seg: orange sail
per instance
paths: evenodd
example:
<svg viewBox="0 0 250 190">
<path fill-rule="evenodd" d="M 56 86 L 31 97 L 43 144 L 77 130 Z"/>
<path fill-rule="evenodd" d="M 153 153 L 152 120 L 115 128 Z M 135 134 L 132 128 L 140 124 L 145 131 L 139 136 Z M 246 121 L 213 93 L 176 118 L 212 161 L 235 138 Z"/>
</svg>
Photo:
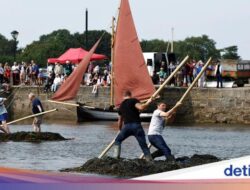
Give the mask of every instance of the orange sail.
<svg viewBox="0 0 250 190">
<path fill-rule="evenodd" d="M 86 56 L 79 64 L 74 70 L 71 74 L 56 92 L 53 96 L 52 99 L 58 101 L 60 101 L 71 100 L 75 98 L 80 87 L 81 82 L 85 73 L 91 58 L 91 57 L 95 51 L 101 39 L 99 39 L 96 43 L 91 49 Z"/>
<path fill-rule="evenodd" d="M 119 15 L 116 31 L 114 45 L 114 61 L 113 65 L 114 73 L 114 95 L 115 105 L 119 105 L 123 99 L 123 92 L 129 89 L 132 93 L 132 96 L 140 100 L 148 99 L 155 91 L 153 83 L 147 69 L 143 56 L 141 47 L 138 39 L 136 29 L 133 20 L 128 0 L 121 0 L 121 3 Z"/>
</svg>

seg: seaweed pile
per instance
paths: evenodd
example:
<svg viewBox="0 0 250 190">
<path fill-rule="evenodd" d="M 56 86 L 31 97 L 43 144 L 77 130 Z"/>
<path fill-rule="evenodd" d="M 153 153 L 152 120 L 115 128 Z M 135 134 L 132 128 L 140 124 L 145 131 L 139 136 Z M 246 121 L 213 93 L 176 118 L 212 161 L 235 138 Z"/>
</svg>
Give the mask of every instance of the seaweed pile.
<svg viewBox="0 0 250 190">
<path fill-rule="evenodd" d="M 34 133 L 36 132 L 25 132 L 21 131 L 23 132 L 17 132 L 9 134 L 1 133 L 0 134 L 0 142 L 14 141 L 17 142 L 34 142 L 51 141 L 56 141 L 71 140 L 65 138 L 59 134 L 58 133 L 46 132 Z"/>
<path fill-rule="evenodd" d="M 86 163 L 79 167 L 74 168 L 70 168 L 61 170 L 63 172 L 72 172 L 91 173 L 114 176 L 125 178 L 137 177 L 147 175 L 179 169 L 193 166 L 205 164 L 219 161 L 220 159 L 212 155 L 198 155 L 196 154 L 189 158 L 186 156 L 175 159 L 175 161 L 163 161 L 163 160 L 148 162 L 144 160 L 140 159 L 125 159 L 123 158 L 119 159 L 115 159 L 110 157 L 106 157 L 102 159 L 94 158 L 87 161 Z"/>
</svg>

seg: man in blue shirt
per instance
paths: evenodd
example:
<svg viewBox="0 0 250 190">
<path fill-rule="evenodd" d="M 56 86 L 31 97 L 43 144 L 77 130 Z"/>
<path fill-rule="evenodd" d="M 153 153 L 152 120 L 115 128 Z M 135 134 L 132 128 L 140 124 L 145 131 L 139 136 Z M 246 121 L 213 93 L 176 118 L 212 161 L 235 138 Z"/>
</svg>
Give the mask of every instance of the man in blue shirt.
<svg viewBox="0 0 250 190">
<path fill-rule="evenodd" d="M 32 110 L 33 114 L 37 114 L 43 112 L 44 112 L 44 110 L 40 100 L 38 98 L 37 99 L 33 93 L 30 93 L 28 97 L 32 104 Z M 34 117 L 33 124 L 34 132 L 41 132 L 41 131 L 42 115 Z"/>
</svg>

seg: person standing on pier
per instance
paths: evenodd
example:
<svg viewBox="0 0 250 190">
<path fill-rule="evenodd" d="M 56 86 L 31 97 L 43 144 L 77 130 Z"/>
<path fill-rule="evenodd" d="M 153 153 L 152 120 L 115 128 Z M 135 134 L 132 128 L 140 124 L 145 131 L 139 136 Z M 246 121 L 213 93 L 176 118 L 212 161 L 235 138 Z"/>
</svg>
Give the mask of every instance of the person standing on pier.
<svg viewBox="0 0 250 190">
<path fill-rule="evenodd" d="M 219 88 L 219 83 L 220 85 L 220 87 L 223 88 L 222 73 L 222 66 L 220 62 L 218 61 L 217 60 L 217 64 L 215 68 L 215 73 L 217 80 L 217 88 Z"/>
<path fill-rule="evenodd" d="M 167 145 L 162 136 L 162 133 L 165 126 L 165 119 L 169 119 L 173 117 L 173 116 L 176 112 L 177 108 L 182 104 L 178 102 L 177 103 L 171 110 L 170 110 L 166 112 L 166 104 L 162 102 L 160 102 L 157 104 L 157 108 L 153 113 L 150 124 L 148 132 L 148 137 L 149 141 L 157 150 L 153 153 L 151 155 L 153 159 L 164 155 L 168 161 L 172 161 L 174 160 L 174 156 L 171 154 L 171 150 L 170 149 Z"/>
<path fill-rule="evenodd" d="M 38 98 L 37 99 L 33 93 L 31 93 L 28 95 L 30 102 L 31 100 L 32 106 L 32 110 L 33 114 L 37 114 L 43 112 L 44 112 L 44 110 L 40 100 Z M 34 133 L 35 132 L 41 132 L 42 116 L 41 114 L 40 116 L 38 116 L 34 117 L 33 124 Z"/>
<path fill-rule="evenodd" d="M 118 125 L 120 132 L 116 138 L 115 140 L 114 151 L 114 157 L 116 158 L 120 158 L 121 147 L 122 141 L 123 141 L 130 136 L 135 136 L 144 154 L 147 161 L 151 161 L 152 159 L 149 149 L 147 146 L 145 137 L 145 133 L 141 125 L 140 114 L 139 110 L 140 111 L 144 110 L 152 101 L 152 99 L 149 99 L 145 104 L 141 104 L 138 99 L 132 98 L 132 95 L 130 91 L 125 91 L 124 95 L 124 99 L 119 108 L 118 115 L 119 113 L 118 124 Z"/>
<path fill-rule="evenodd" d="M 4 98 L 0 97 L 0 120 L 2 123 L 1 127 L 0 125 L 0 130 L 1 130 L 5 133 L 9 134 L 10 132 L 9 128 L 7 124 L 7 122 L 8 114 L 6 109 L 4 105 L 4 101 L 6 101 L 6 98 Z"/>
</svg>

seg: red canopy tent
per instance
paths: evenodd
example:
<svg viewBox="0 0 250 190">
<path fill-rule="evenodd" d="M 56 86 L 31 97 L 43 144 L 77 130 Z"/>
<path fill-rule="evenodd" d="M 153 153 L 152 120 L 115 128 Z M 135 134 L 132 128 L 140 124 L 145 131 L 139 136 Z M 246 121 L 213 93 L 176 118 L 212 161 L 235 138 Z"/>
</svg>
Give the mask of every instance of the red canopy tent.
<svg viewBox="0 0 250 190">
<path fill-rule="evenodd" d="M 71 48 L 69 49 L 59 57 L 57 58 L 50 58 L 48 59 L 48 63 L 53 63 L 58 62 L 63 64 L 67 62 L 65 61 L 70 61 L 72 63 L 80 63 L 80 62 L 88 53 L 89 52 L 81 48 Z M 100 54 L 93 54 L 90 59 L 91 61 L 96 60 L 101 60 L 106 59 L 108 58 L 104 55 Z"/>
</svg>

